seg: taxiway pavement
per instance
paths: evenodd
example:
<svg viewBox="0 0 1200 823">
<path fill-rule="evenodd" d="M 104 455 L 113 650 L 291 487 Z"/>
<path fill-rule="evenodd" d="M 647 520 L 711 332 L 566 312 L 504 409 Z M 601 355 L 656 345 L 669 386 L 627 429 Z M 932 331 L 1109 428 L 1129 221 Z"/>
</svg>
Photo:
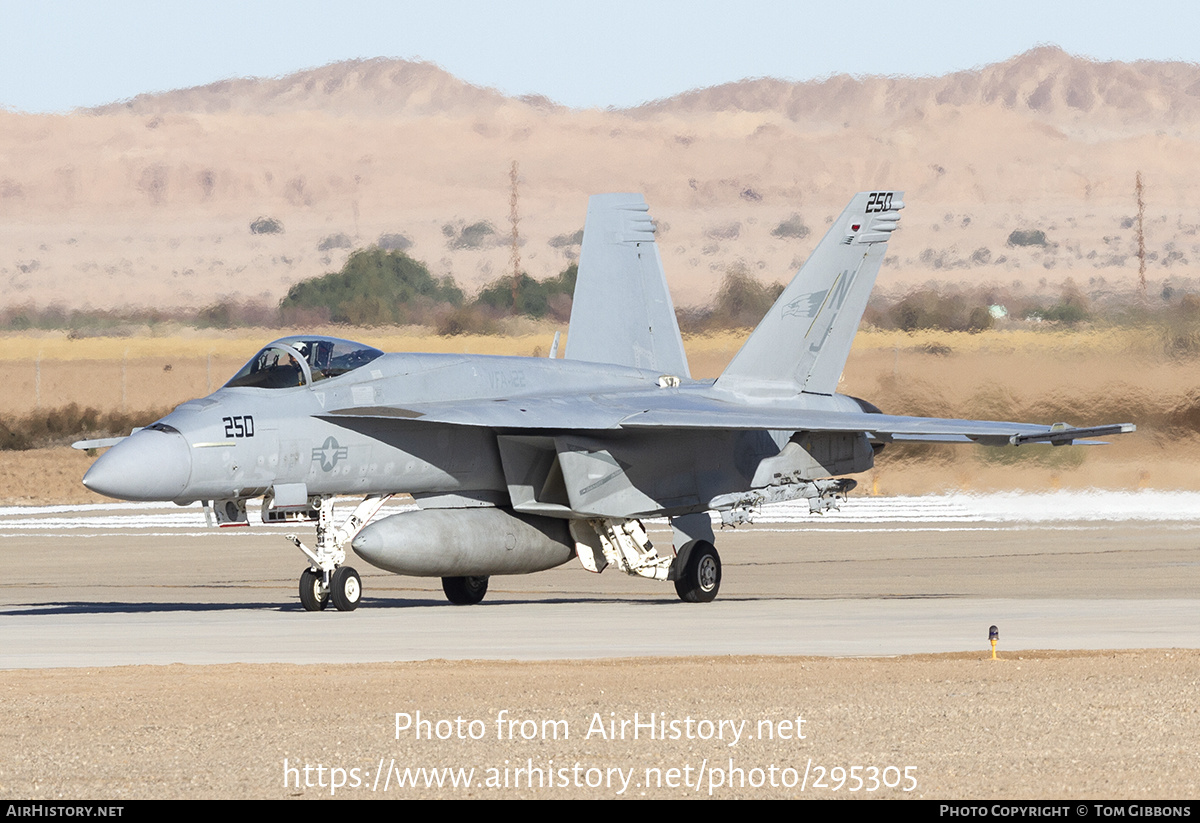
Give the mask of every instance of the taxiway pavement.
<svg viewBox="0 0 1200 823">
<path fill-rule="evenodd" d="M 10 571 L 0 589 L 0 665 L 7 669 L 180 663 L 353 662 L 436 659 L 550 659 L 712 655 L 893 655 L 985 649 L 988 626 L 999 625 L 1002 649 L 1197 648 L 1194 616 L 1200 612 L 1200 495 L 1184 493 L 1060 494 L 851 499 L 839 513 L 811 517 L 801 505 L 771 507 L 753 525 L 717 533 L 724 573 L 719 599 L 711 604 L 680 604 L 670 585 L 627 577 L 613 570 L 594 576 L 573 563 L 535 576 L 493 578 L 485 603 L 465 608 L 446 604 L 438 581 L 396 577 L 352 558 L 364 581 L 365 598 L 358 612 L 305 613 L 295 596 L 303 558 L 282 536 L 289 530 L 311 537 L 311 527 L 253 527 L 235 530 L 207 530 L 200 509 L 129 504 L 89 507 L 0 508 L 0 530 Z M 669 533 L 658 524 L 651 537 L 669 544 Z"/>
</svg>

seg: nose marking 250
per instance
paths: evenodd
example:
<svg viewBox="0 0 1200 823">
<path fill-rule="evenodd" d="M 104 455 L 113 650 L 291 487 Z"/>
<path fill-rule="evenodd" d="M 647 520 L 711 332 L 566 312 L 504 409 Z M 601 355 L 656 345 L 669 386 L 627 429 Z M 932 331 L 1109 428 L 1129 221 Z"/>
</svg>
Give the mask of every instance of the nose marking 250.
<svg viewBox="0 0 1200 823">
<path fill-rule="evenodd" d="M 224 433 L 227 438 L 241 438 L 254 436 L 254 421 L 252 415 L 239 415 L 241 416 L 225 417 L 221 418 L 224 425 Z"/>
</svg>

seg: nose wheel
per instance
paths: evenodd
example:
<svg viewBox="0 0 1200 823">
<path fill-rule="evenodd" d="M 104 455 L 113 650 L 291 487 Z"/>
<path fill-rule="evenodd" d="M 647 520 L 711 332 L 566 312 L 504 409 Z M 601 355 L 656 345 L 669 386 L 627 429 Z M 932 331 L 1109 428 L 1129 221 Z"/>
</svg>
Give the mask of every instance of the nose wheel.
<svg viewBox="0 0 1200 823">
<path fill-rule="evenodd" d="M 300 576 L 299 594 L 302 605 L 308 611 L 322 611 L 331 602 L 338 611 L 352 611 L 357 608 L 362 596 L 362 585 L 360 576 L 353 568 L 346 566 L 339 566 L 330 576 L 327 584 L 324 574 L 307 568 Z"/>
<path fill-rule="evenodd" d="M 362 587 L 361 580 L 358 574 L 352 567 L 340 566 L 333 573 L 330 579 L 330 598 L 337 610 L 342 611 L 352 611 L 358 607 L 362 594 Z"/>
<path fill-rule="evenodd" d="M 300 577 L 299 588 L 299 596 L 305 611 L 323 611 L 329 601 L 329 589 L 325 584 L 323 575 L 311 569 L 306 569 Z"/>
<path fill-rule="evenodd" d="M 345 547 L 367 524 L 391 495 L 370 495 L 357 505 L 354 512 L 337 525 L 333 525 L 333 497 L 324 497 L 319 502 L 316 551 L 310 550 L 294 533 L 286 536 L 308 559 L 311 565 L 300 576 L 299 593 L 301 602 L 306 611 L 322 611 L 330 601 L 338 611 L 354 611 L 362 599 L 362 584 L 360 576 L 353 568 L 342 565 L 346 559 Z"/>
</svg>

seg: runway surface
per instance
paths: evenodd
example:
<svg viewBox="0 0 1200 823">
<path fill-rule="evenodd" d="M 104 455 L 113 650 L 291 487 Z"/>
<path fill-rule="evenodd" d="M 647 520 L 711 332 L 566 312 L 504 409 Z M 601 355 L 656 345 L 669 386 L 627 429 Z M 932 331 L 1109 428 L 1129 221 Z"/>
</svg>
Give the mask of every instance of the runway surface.
<svg viewBox="0 0 1200 823">
<path fill-rule="evenodd" d="M 0 667 L 21 668 L 241 662 L 362 662 L 433 659 L 547 659 L 695 655 L 893 655 L 985 649 L 988 626 L 1000 626 L 1001 650 L 1198 647 L 1194 616 L 1200 612 L 1200 494 L 1143 492 L 890 498 L 852 497 L 840 512 L 811 516 L 806 505 L 784 504 L 765 509 L 755 524 L 717 533 L 724 569 L 720 596 L 714 604 L 680 604 L 671 585 L 627 577 L 613 570 L 593 576 L 575 563 L 532 576 L 493 578 L 485 603 L 464 609 L 446 604 L 438 581 L 396 577 L 352 558 L 364 581 L 364 604 L 354 613 L 305 613 L 295 595 L 303 558 L 282 536 L 291 530 L 312 541 L 311 525 L 207 529 L 201 509 L 149 504 L 0 508 L 0 534 L 9 571 L 0 589 Z M 671 541 L 664 522 L 651 533 L 661 547 Z"/>
</svg>

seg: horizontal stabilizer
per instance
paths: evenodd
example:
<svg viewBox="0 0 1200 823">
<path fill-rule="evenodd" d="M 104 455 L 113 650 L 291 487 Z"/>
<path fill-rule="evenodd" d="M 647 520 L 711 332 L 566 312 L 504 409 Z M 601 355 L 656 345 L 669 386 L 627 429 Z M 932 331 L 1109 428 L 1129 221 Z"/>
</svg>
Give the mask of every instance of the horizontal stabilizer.
<svg viewBox="0 0 1200 823">
<path fill-rule="evenodd" d="M 1049 431 L 1040 433 L 1014 436 L 1011 441 L 1013 445 L 1019 445 L 1038 442 L 1048 442 L 1054 445 L 1070 444 L 1079 438 L 1092 437 L 1102 437 L 1135 431 L 1135 424 L 1122 424 L 1081 428 L 1071 427 L 1064 423 L 1059 423 L 1050 427 Z"/>
<path fill-rule="evenodd" d="M 99 439 L 75 441 L 71 444 L 73 449 L 80 450 L 91 450 L 103 448 L 109 448 L 126 439 L 125 435 L 120 437 L 103 438 Z"/>
<path fill-rule="evenodd" d="M 112 447 L 136 433 L 142 430 L 142 427 L 136 427 L 131 430 L 131 435 L 97 439 L 76 441 L 71 444 L 72 448 L 78 450 L 92 450 Z"/>
</svg>

